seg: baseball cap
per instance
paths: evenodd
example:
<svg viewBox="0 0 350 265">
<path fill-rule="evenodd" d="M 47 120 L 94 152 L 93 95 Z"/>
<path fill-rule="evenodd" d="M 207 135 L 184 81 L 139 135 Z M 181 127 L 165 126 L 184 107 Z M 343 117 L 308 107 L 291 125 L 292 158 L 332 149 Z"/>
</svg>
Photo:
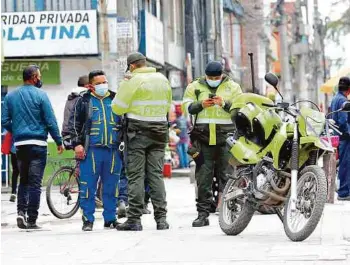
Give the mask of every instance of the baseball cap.
<svg viewBox="0 0 350 265">
<path fill-rule="evenodd" d="M 145 60 L 146 58 L 142 53 L 138 52 L 134 52 L 134 53 L 129 54 L 127 58 L 127 67 L 126 71 L 128 71 L 130 66 L 130 64 L 134 63 L 141 60 Z"/>
<path fill-rule="evenodd" d="M 345 76 L 346 77 L 342 77 L 339 79 L 339 83 L 338 86 L 350 87 L 350 78 Z"/>
</svg>

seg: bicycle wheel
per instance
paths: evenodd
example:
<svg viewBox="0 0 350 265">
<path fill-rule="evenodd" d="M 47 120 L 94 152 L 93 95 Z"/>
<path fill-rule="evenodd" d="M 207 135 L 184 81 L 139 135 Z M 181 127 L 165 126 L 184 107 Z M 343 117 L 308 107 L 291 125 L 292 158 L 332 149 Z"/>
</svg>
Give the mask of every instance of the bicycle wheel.
<svg viewBox="0 0 350 265">
<path fill-rule="evenodd" d="M 66 219 L 71 217 L 78 211 L 79 207 L 79 179 L 75 175 L 75 167 L 69 167 L 65 166 L 62 167 L 52 175 L 48 181 L 46 192 L 46 197 L 48 206 L 50 210 L 54 216 L 60 219 Z"/>
</svg>

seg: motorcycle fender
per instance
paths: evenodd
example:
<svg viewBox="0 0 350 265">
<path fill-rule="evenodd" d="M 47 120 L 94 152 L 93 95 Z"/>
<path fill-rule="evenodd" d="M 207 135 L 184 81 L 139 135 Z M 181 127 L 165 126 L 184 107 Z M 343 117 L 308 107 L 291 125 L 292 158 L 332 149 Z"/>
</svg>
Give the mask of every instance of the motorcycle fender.
<svg viewBox="0 0 350 265">
<path fill-rule="evenodd" d="M 246 165 L 250 164 L 254 164 L 258 163 L 261 159 L 262 157 L 258 155 L 260 148 L 259 146 L 248 140 L 243 137 L 240 137 L 234 144 L 230 150 L 230 152 L 235 159 L 241 164 L 246 164 Z"/>
<path fill-rule="evenodd" d="M 332 152 L 334 152 L 334 148 L 327 142 L 323 140 L 318 137 L 314 136 L 305 136 L 300 138 L 300 145 L 302 146 L 306 144 L 312 144 L 316 147 L 325 151 Z"/>
</svg>

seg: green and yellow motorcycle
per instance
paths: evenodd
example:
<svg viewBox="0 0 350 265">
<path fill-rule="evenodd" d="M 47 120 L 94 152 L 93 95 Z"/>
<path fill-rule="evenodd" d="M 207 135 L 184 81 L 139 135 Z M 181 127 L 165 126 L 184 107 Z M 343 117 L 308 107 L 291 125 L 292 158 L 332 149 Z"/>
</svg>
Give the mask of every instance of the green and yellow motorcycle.
<svg viewBox="0 0 350 265">
<path fill-rule="evenodd" d="M 319 136 L 331 125 L 321 111 L 306 106 L 297 108 L 297 104 L 290 104 L 283 101 L 277 104 L 265 97 L 250 93 L 244 93 L 235 99 L 231 107 L 232 119 L 236 127 L 236 131 L 228 136 L 227 141 L 231 155 L 230 163 L 235 169 L 225 187 L 220 207 L 219 222 L 222 231 L 228 235 L 238 235 L 247 227 L 255 212 L 262 206 L 272 207 L 283 223 L 286 235 L 293 241 L 303 241 L 311 235 L 320 220 L 327 198 L 327 180 L 323 169 L 317 165 L 318 159 L 328 152 L 334 152 L 334 149 L 329 142 Z M 272 72 L 265 75 L 266 81 L 274 87 L 283 98 L 277 88 L 278 79 Z M 349 111 L 350 103 L 346 103 L 341 111 Z"/>
</svg>

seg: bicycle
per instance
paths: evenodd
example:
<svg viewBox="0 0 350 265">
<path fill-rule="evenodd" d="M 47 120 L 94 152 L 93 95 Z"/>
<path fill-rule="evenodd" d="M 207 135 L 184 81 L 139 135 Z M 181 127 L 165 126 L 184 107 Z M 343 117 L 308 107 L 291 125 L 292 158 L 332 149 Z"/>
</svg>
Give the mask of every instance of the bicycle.
<svg viewBox="0 0 350 265">
<path fill-rule="evenodd" d="M 54 216 L 60 219 L 66 219 L 71 217 L 78 211 L 79 207 L 79 165 L 74 158 L 70 159 L 61 159 L 58 161 L 51 162 L 60 164 L 75 161 L 75 165 L 66 166 L 66 165 L 60 166 L 58 170 L 54 172 L 52 176 L 48 179 L 46 190 L 46 198 L 48 206 L 50 210 Z M 60 206 L 55 202 L 60 201 Z"/>
</svg>

